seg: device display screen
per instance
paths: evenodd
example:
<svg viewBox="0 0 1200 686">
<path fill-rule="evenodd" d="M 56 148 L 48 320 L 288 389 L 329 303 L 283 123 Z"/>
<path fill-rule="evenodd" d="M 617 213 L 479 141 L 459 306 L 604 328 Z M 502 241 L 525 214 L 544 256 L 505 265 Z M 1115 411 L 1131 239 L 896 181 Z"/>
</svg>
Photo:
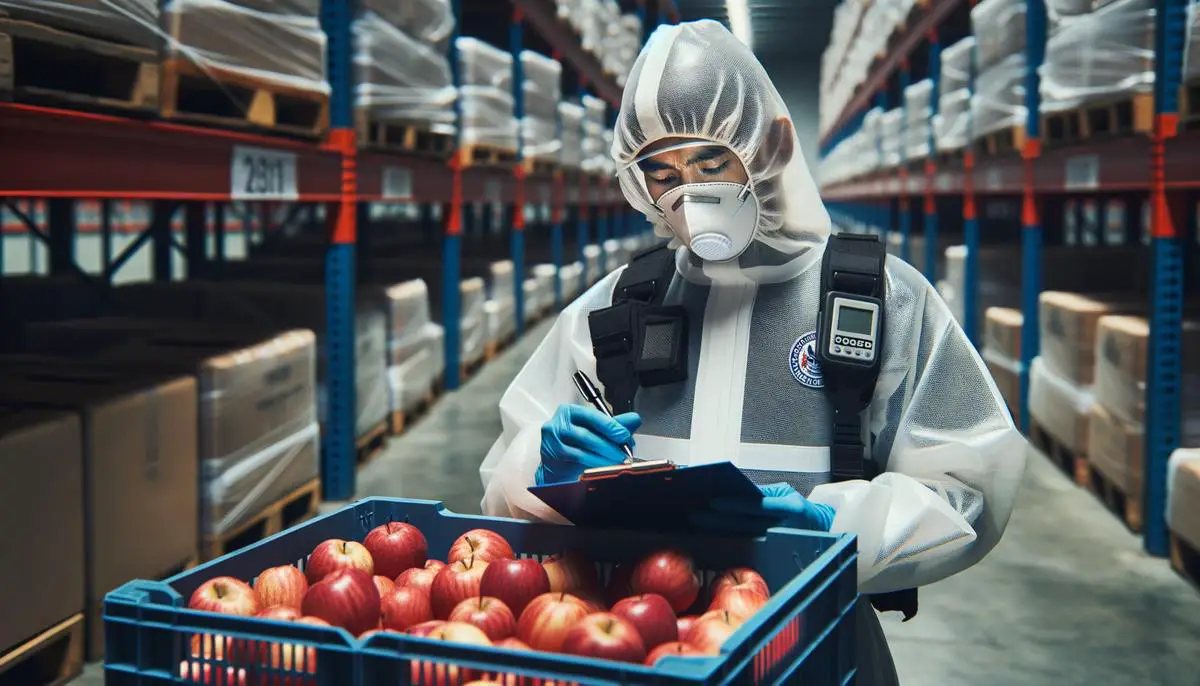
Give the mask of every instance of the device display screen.
<svg viewBox="0 0 1200 686">
<path fill-rule="evenodd" d="M 872 333 L 873 314 L 871 310 L 842 306 L 839 311 L 837 329 L 849 333 L 868 336 Z"/>
</svg>

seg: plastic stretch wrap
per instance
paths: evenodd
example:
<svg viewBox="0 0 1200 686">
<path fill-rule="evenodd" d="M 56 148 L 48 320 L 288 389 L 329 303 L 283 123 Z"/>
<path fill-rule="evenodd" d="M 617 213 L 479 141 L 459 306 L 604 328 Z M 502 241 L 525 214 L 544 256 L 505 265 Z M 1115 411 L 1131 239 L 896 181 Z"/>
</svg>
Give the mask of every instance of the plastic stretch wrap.
<svg viewBox="0 0 1200 686">
<path fill-rule="evenodd" d="M 1200 3 L 1193 1 L 1187 7 L 1187 24 L 1184 53 L 1184 78 L 1186 82 L 1200 76 L 1200 47 L 1196 43 L 1200 38 Z"/>
<path fill-rule="evenodd" d="M 599 272 L 600 268 L 600 258 L 603 252 L 599 245 L 589 244 L 583 248 L 584 263 L 588 285 L 594 284 L 601 276 Z"/>
<path fill-rule="evenodd" d="M 460 99 L 462 138 L 463 143 L 488 145 L 505 150 L 515 151 L 517 147 L 517 136 L 519 123 L 514 117 L 514 101 L 511 94 L 497 87 L 485 86 L 463 86 L 460 90 Z"/>
<path fill-rule="evenodd" d="M 374 13 L 368 12 L 359 15 L 353 23 L 356 107 L 370 111 L 372 119 L 384 121 L 393 120 L 430 124 L 432 131 L 449 135 L 455 134 L 454 103 L 458 93 L 453 84 L 449 61 L 444 53 L 412 38 Z"/>
<path fill-rule="evenodd" d="M 303 429 L 217 475 L 207 474 L 202 469 L 201 530 L 207 534 L 221 534 L 238 526 L 298 488 L 318 477 L 320 472 L 320 426 L 314 422 Z"/>
<path fill-rule="evenodd" d="M 159 0 L 0 0 L 0 13 L 6 13 L 13 19 L 30 21 L 44 25 L 148 48 L 157 48 L 161 46 L 162 40 L 159 28 Z"/>
<path fill-rule="evenodd" d="M 1187 541 L 1193 548 L 1200 549 L 1200 449 L 1182 448 L 1174 451 L 1169 459 L 1166 519 L 1172 531 Z"/>
<path fill-rule="evenodd" d="M 511 260 L 494 261 L 488 266 L 489 274 L 488 296 L 489 300 L 506 301 L 512 302 L 515 298 L 514 283 L 514 266 Z"/>
<path fill-rule="evenodd" d="M 1150 331 L 1148 321 L 1143 317 L 1135 316 L 1110 315 L 1101 317 L 1098 322 L 1095 343 L 1095 399 L 1119 419 L 1139 426 L 1145 423 L 1147 387 L 1147 367 Z M 1183 366 L 1180 380 L 1181 400 L 1181 444 L 1187 446 L 1200 446 L 1200 321 L 1186 318 L 1182 324 L 1181 351 Z"/>
<path fill-rule="evenodd" d="M 942 96 L 939 101 L 938 113 L 934 118 L 932 123 L 936 147 L 939 152 L 945 152 L 963 149 L 970 142 L 971 124 L 971 94 L 969 89 L 961 89 Z"/>
<path fill-rule="evenodd" d="M 369 11 L 378 15 L 407 35 L 417 39 L 426 44 L 436 46 L 443 55 L 454 28 L 454 16 L 449 0 L 363 0 L 359 1 L 359 11 Z"/>
<path fill-rule="evenodd" d="M 565 102 L 560 102 L 557 107 L 561 125 L 561 147 L 560 163 L 564 168 L 577 169 L 582 165 L 583 157 L 583 122 L 585 111 L 581 105 Z"/>
<path fill-rule="evenodd" d="M 427 322 L 422 325 L 413 327 L 414 331 L 405 345 L 397 347 L 394 341 L 387 371 L 391 411 L 409 412 L 422 402 L 445 372 L 444 329 L 438 324 Z"/>
<path fill-rule="evenodd" d="M 462 362 L 470 364 L 483 358 L 488 335 L 485 305 L 487 301 L 485 280 L 475 277 L 463 280 L 460 290 L 460 346 Z"/>
<path fill-rule="evenodd" d="M 1044 63 L 1039 69 L 1043 109 L 1050 111 L 1071 109 L 1092 101 L 1134 92 L 1146 92 L 1153 88 L 1155 63 L 1155 0 L 1120 0 L 1091 13 L 1065 19 L 1047 42 Z"/>
<path fill-rule="evenodd" d="M 480 86 L 493 87 L 511 93 L 513 70 L 513 59 L 511 54 L 477 39 L 468 37 L 459 37 L 455 43 L 458 54 L 460 83 L 464 86 Z"/>
<path fill-rule="evenodd" d="M 904 127 L 904 113 L 902 107 L 885 112 L 880 119 L 880 134 L 881 166 L 885 168 L 897 167 L 902 161 L 902 138 Z"/>
<path fill-rule="evenodd" d="M 1124 493 L 1143 493 L 1144 469 L 1144 430 L 1142 425 L 1129 422 L 1117 416 L 1101 403 L 1097 397 L 1097 402 L 1089 409 L 1088 428 L 1089 434 L 1087 460 L 1092 469 L 1103 475 Z"/>
<path fill-rule="evenodd" d="M 301 15 L 261 11 L 221 0 L 171 0 L 162 11 L 162 22 L 171 38 L 168 55 L 193 63 L 203 71 L 217 70 L 262 83 L 329 95 L 330 88 L 326 78 L 326 37 L 315 14 Z"/>
<path fill-rule="evenodd" d="M 1027 60 L 1025 55 L 1021 53 L 1010 56 L 998 64 L 980 72 L 976 77 L 975 92 L 971 100 L 971 135 L 977 138 L 1003 129 L 1025 124 L 1028 110 L 1025 105 L 1024 84 Z"/>
<path fill-rule="evenodd" d="M 972 34 L 976 37 L 976 69 L 981 73 L 990 69 L 1017 54 L 1024 54 L 1026 43 L 1026 0 L 984 0 L 971 9 Z"/>
<path fill-rule="evenodd" d="M 973 36 L 969 36 L 942 50 L 940 68 L 939 95 L 944 96 L 969 87 L 973 64 L 973 55 L 976 44 L 976 40 Z"/>
<path fill-rule="evenodd" d="M 581 98 L 581 102 L 584 109 L 584 121 L 598 128 L 603 129 L 606 125 L 608 109 L 607 103 L 601 99 L 590 95 L 586 95 Z"/>
<path fill-rule="evenodd" d="M 364 311 L 360 309 L 355 321 L 355 332 L 356 435 L 364 435 L 389 416 L 389 394 L 386 377 L 387 325 L 384 313 L 377 311 Z M 323 372 L 318 401 L 318 408 L 322 423 L 326 422 L 327 412 L 326 379 L 327 373 Z M 322 365 L 326 361 L 322 355 Z"/>
<path fill-rule="evenodd" d="M 558 107 L 561 96 L 561 64 L 557 61 L 530 51 L 523 51 L 520 56 L 524 76 L 523 87 L 525 116 L 521 121 L 521 143 L 523 147 L 523 155 L 527 158 L 557 160 L 562 149 L 558 123 Z"/>
<path fill-rule="evenodd" d="M 553 308 L 555 304 L 555 281 L 559 270 L 552 264 L 546 264 L 544 263 L 535 265 L 532 270 L 533 276 L 537 283 L 543 302 L 543 308 L 548 309 Z"/>
<path fill-rule="evenodd" d="M 516 325 L 515 316 L 515 301 L 511 298 L 504 300 L 489 299 L 484 304 L 484 311 L 487 343 L 498 344 L 505 339 L 515 334 Z"/>
<path fill-rule="evenodd" d="M 387 330 L 388 344 L 393 364 L 397 363 L 395 357 L 396 350 L 406 348 L 418 341 L 418 337 L 424 335 L 423 329 L 426 324 L 431 323 L 428 288 L 423 279 L 413 279 L 387 287 L 384 292 L 387 303 Z"/>
<path fill-rule="evenodd" d="M 1046 11 L 1051 25 L 1051 29 L 1059 22 L 1065 18 L 1088 13 L 1093 10 L 1094 0 L 1045 0 Z"/>
<path fill-rule="evenodd" d="M 1029 376 L 1029 413 L 1048 434 L 1069 450 L 1084 454 L 1088 453 L 1089 412 L 1094 400 L 1091 387 L 1076 386 L 1066 379 L 1049 370 L 1040 356 L 1032 361 Z"/>
<path fill-rule="evenodd" d="M 523 321 L 527 324 L 531 322 L 534 318 L 545 306 L 544 295 L 537 280 L 533 277 L 529 277 L 523 282 L 524 300 L 524 304 Z"/>
<path fill-rule="evenodd" d="M 570 301 L 577 297 L 581 293 L 583 272 L 584 268 L 582 262 L 576 261 L 562 267 L 560 271 L 560 277 L 563 296 L 565 301 Z"/>
<path fill-rule="evenodd" d="M 906 88 L 904 92 L 906 122 L 903 128 L 903 136 L 905 140 L 903 154 L 906 160 L 923 159 L 930 154 L 930 128 L 933 115 L 933 81 L 928 78 Z"/>
</svg>

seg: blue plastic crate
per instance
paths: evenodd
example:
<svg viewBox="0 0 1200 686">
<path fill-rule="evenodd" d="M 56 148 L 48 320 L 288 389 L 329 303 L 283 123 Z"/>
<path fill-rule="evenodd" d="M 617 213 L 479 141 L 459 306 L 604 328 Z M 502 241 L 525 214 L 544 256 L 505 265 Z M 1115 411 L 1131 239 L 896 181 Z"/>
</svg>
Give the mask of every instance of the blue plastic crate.
<svg viewBox="0 0 1200 686">
<path fill-rule="evenodd" d="M 641 684 L 805 684 L 817 686 L 852 683 L 855 670 L 856 543 L 853 537 L 775 528 L 762 538 L 748 540 L 589 529 L 449 513 L 440 502 L 369 498 L 164 581 L 133 581 L 107 595 L 104 606 L 106 686 L 206 683 L 228 686 L 364 686 L 370 685 L 459 686 L 484 673 L 503 684 L 542 686 Z M 615 563 L 630 562 L 667 545 L 692 553 L 706 584 L 714 574 L 734 566 L 750 566 L 761 572 L 773 592 L 772 599 L 726 642 L 719 657 L 661 659 L 654 668 L 547 653 L 510 651 L 425 640 L 401 634 L 379 633 L 361 641 L 342 629 L 210 614 L 186 609 L 187 600 L 200 583 L 217 576 L 231 576 L 249 581 L 265 568 L 291 562 L 301 565 L 316 544 L 331 537 L 361 541 L 369 530 L 387 521 L 408 521 L 423 530 L 432 557 L 444 559 L 453 540 L 472 528 L 488 528 L 505 537 L 522 556 L 539 558 L 568 549 L 579 549 L 598 563 L 604 581 Z"/>
</svg>

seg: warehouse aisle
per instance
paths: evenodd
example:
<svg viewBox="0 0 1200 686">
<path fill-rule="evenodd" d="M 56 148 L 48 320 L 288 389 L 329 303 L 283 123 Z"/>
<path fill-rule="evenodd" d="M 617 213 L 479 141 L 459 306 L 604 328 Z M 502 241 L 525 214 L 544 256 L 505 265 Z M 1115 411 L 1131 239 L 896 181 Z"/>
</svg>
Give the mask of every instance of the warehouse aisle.
<svg viewBox="0 0 1200 686">
<path fill-rule="evenodd" d="M 1144 556 L 1139 539 L 1131 534 L 1092 497 L 1074 486 L 1045 459 L 1035 454 L 1029 462 L 1018 505 L 1004 541 L 991 556 L 971 570 L 921 592 L 921 614 L 907 625 L 890 616 L 884 622 L 905 686 L 944 684 L 995 686 L 1018 684 L 1054 684 L 1058 686 L 1198 686 L 1200 655 L 1200 594 L 1172 572 L 1165 561 Z M 483 493 L 476 470 L 501 427 L 495 408 L 501 394 L 548 330 L 551 322 L 543 322 L 469 381 L 461 391 L 443 397 L 428 415 L 360 472 L 358 494 L 442 499 L 452 511 L 476 513 Z M 72 686 L 99 686 L 104 680 L 95 664 Z"/>
</svg>

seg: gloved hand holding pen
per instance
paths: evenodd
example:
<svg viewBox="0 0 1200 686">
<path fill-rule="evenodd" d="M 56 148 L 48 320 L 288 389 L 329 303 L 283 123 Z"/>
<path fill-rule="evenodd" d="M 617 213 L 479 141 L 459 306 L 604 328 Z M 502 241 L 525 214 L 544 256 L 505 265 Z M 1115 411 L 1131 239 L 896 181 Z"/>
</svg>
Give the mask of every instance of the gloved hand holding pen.
<svg viewBox="0 0 1200 686">
<path fill-rule="evenodd" d="M 611 418 L 596 409 L 563 403 L 551 418 L 542 428 L 540 449 L 542 461 L 536 475 L 536 484 L 541 485 L 577 480 L 586 469 L 622 464 L 628 458 L 623 446 L 630 447 L 634 445 L 633 433 L 642 425 L 641 417 L 636 413 L 627 413 Z"/>
</svg>

